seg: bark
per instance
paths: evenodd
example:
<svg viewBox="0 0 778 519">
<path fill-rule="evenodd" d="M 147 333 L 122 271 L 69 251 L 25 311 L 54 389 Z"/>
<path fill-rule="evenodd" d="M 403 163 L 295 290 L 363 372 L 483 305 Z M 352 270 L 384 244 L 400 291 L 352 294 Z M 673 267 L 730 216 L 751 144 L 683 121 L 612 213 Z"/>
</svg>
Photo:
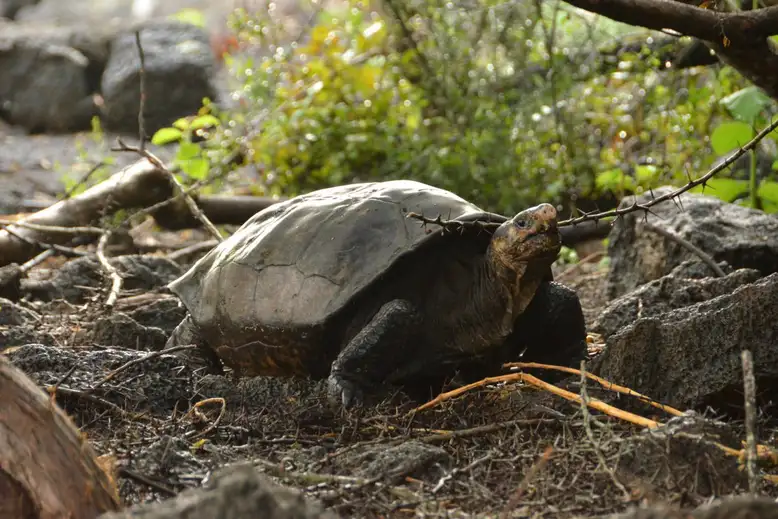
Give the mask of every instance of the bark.
<svg viewBox="0 0 778 519">
<path fill-rule="evenodd" d="M 26 376 L 0 354 L 0 469 L 0 518 L 13 517 L 23 519 L 58 519 L 66 517 L 89 519 L 120 508 L 113 479 L 102 470 L 93 450 L 67 416 Z"/>
<path fill-rule="evenodd" d="M 778 100 L 778 51 L 775 44 L 767 38 L 778 33 L 778 5 L 747 11 L 722 12 L 701 8 L 678 1 L 658 0 L 565 0 L 568 4 L 624 23 L 656 30 L 670 29 L 702 40 L 717 53 L 723 62 L 731 66 L 774 99 Z"/>
<path fill-rule="evenodd" d="M 135 163 L 120 171 L 107 180 L 74 197 L 57 203 L 22 220 L 23 222 L 42 225 L 65 227 L 87 226 L 97 222 L 101 216 L 111 213 L 119 208 L 147 207 L 163 200 L 172 195 L 172 187 L 166 174 L 144 160 Z M 19 238 L 50 244 L 65 244 L 73 238 L 73 234 L 48 232 L 15 226 L 11 226 L 12 234 L 5 230 L 0 230 L 0 267 L 13 263 L 21 263 L 31 258 L 41 250 L 38 246 Z"/>
</svg>

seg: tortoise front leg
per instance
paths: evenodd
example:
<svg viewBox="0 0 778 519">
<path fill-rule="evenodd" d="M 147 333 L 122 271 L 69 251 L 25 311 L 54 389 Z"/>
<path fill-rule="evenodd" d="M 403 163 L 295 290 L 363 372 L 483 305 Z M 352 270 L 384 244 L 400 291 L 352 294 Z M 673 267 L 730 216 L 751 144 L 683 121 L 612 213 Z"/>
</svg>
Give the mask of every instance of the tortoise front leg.
<svg viewBox="0 0 778 519">
<path fill-rule="evenodd" d="M 390 373 L 406 361 L 411 352 L 410 348 L 418 337 L 422 320 L 419 311 L 408 301 L 397 299 L 384 304 L 365 327 L 351 339 L 332 364 L 328 385 L 329 398 L 334 402 L 340 401 L 345 408 L 362 404 L 364 391 L 368 387 L 382 383 Z"/>
<path fill-rule="evenodd" d="M 549 282 L 541 285 L 529 306 L 517 320 L 513 332 L 506 342 L 512 350 L 503 361 L 510 362 L 518 360 L 519 351 L 526 349 L 521 360 L 535 362 L 577 367 L 580 361 L 587 358 L 586 326 L 579 298 L 574 290 L 555 282 Z"/>
</svg>

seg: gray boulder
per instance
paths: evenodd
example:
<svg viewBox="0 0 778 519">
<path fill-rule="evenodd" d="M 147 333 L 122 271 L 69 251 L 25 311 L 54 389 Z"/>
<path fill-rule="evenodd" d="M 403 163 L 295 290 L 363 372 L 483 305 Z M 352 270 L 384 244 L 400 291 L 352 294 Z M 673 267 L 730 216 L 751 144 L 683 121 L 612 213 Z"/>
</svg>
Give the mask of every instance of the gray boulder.
<svg viewBox="0 0 778 519">
<path fill-rule="evenodd" d="M 609 302 L 591 325 L 590 331 L 600 334 L 606 341 L 614 334 L 640 318 L 655 317 L 723 295 L 732 293 L 736 288 L 761 278 L 759 271 L 751 269 L 740 269 L 729 273 L 723 278 L 709 277 L 709 267 L 701 262 L 688 260 L 682 263 L 660 279 L 651 281 L 620 297 Z M 725 270 L 733 270 L 722 262 L 720 266 Z"/>
<path fill-rule="evenodd" d="M 21 9 L 27 6 L 31 6 L 37 3 L 40 0 L 0 0 L 0 18 L 14 19 L 19 11 Z"/>
<path fill-rule="evenodd" d="M 9 122 L 23 127 L 31 133 L 76 131 L 89 128 L 91 117 L 97 113 L 87 78 L 89 59 L 77 49 L 43 37 L 35 41 L 22 38 L 14 39 L 4 32 L 0 40 L 0 87 L 0 115 Z"/>
<path fill-rule="evenodd" d="M 721 411 L 730 406 L 742 407 L 742 376 L 740 355 L 743 348 L 749 348 L 753 355 L 758 389 L 763 399 L 775 398 L 778 385 L 778 272 L 709 300 L 650 317 L 642 317 L 610 336 L 604 352 L 592 362 L 592 371 L 607 379 L 647 395 L 666 404 L 681 408 L 701 408 L 709 405 Z"/>
<path fill-rule="evenodd" d="M 183 492 L 174 498 L 163 502 L 136 506 L 123 511 L 101 515 L 98 519 L 163 519 L 209 519 L 217 517 L 223 519 L 245 519 L 254 518 L 277 519 L 334 519 L 338 516 L 331 512 L 324 511 L 320 505 L 306 499 L 298 491 L 275 484 L 248 463 L 220 469 L 201 489 L 192 489 Z"/>
<path fill-rule="evenodd" d="M 609 298 L 618 297 L 645 283 L 660 278 L 684 261 L 697 258 L 694 254 L 675 241 L 667 238 L 645 227 L 644 221 L 673 232 L 709 254 L 717 262 L 725 262 L 736 269 L 745 268 L 755 269 L 765 275 L 778 271 L 778 217 L 756 210 L 724 202 L 712 196 L 693 194 L 681 195 L 679 204 L 669 200 L 651 208 L 654 214 L 645 215 L 642 211 L 631 213 L 616 221 L 609 237 L 608 253 L 611 259 L 607 290 Z M 660 196 L 672 190 L 671 186 L 654 190 L 655 196 Z M 650 201 L 650 193 L 637 197 L 639 203 Z M 622 208 L 631 205 L 634 200 L 632 196 L 621 202 Z"/>
<path fill-rule="evenodd" d="M 214 77 L 216 67 L 208 33 L 203 29 L 189 24 L 171 21 L 145 23 L 140 33 L 145 60 L 145 128 L 149 137 L 158 129 L 169 125 L 178 118 L 196 113 L 205 97 L 216 100 L 217 89 Z M 107 128 L 112 131 L 137 134 L 138 126 L 140 79 L 140 62 L 134 32 L 128 31 L 121 34 L 114 40 L 111 55 L 102 77 L 103 114 Z"/>
</svg>

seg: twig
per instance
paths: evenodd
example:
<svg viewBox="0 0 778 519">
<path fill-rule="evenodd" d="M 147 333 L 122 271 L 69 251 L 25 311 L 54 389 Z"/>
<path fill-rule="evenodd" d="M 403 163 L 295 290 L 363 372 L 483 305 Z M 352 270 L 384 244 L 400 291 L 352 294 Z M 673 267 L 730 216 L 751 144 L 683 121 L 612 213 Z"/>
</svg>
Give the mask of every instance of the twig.
<svg viewBox="0 0 778 519">
<path fill-rule="evenodd" d="M 105 302 L 106 307 L 112 308 L 115 304 L 123 283 L 123 279 L 116 268 L 109 262 L 105 254 L 106 245 L 112 234 L 110 231 L 105 231 L 98 242 L 96 253 L 98 260 L 102 266 L 108 273 L 112 281 L 108 297 Z"/>
<path fill-rule="evenodd" d="M 200 401 L 193 405 L 189 412 L 186 414 L 194 414 L 195 411 L 206 404 L 216 403 L 220 404 L 220 411 L 216 419 L 207 427 L 202 431 L 194 435 L 194 437 L 201 437 L 205 435 L 216 428 L 219 424 L 226 411 L 226 399 L 219 397 L 212 398 L 208 398 Z"/>
<path fill-rule="evenodd" d="M 62 194 L 57 200 L 60 201 L 67 199 L 74 193 L 76 189 L 86 184 L 86 183 L 91 177 L 95 173 L 102 167 L 106 166 L 105 161 L 100 161 L 94 165 L 73 185 Z"/>
<path fill-rule="evenodd" d="M 519 501 L 529 485 L 529 484 L 540 471 L 542 469 L 546 466 L 553 452 L 553 447 L 548 446 L 544 451 L 540 458 L 533 464 L 529 471 L 527 471 L 519 485 L 506 504 L 500 516 L 503 519 L 507 518 L 511 510 L 515 509 Z"/>
<path fill-rule="evenodd" d="M 436 485 L 432 488 L 431 492 L 434 494 L 440 491 L 447 482 L 452 479 L 458 474 L 472 470 L 475 467 L 493 458 L 493 453 L 487 453 L 486 455 L 473 461 L 464 467 L 460 468 L 456 467 L 447 474 L 439 479 Z"/>
<path fill-rule="evenodd" d="M 146 90 L 145 85 L 146 79 L 145 54 L 141 43 L 140 30 L 135 30 L 135 41 L 139 56 L 140 65 L 139 70 L 139 91 L 139 110 L 138 115 L 139 137 L 139 147 L 141 151 L 145 151 L 145 144 L 146 138 L 144 114 L 146 98 Z"/>
<path fill-rule="evenodd" d="M 126 468 L 122 467 L 118 469 L 118 475 L 121 477 L 125 477 L 148 486 L 162 493 L 173 497 L 177 495 L 177 492 L 172 489 L 145 476 Z"/>
<path fill-rule="evenodd" d="M 44 232 L 68 234 L 81 234 L 102 235 L 105 231 L 99 227 L 85 226 L 80 226 L 70 227 L 45 225 L 22 221 L 16 221 L 4 219 L 0 219 L 0 226 L 15 226 Z"/>
<path fill-rule="evenodd" d="M 53 248 L 49 248 L 40 253 L 36 256 L 23 264 L 19 268 L 20 273 L 25 273 L 30 270 L 55 254 L 56 252 Z"/>
<path fill-rule="evenodd" d="M 584 215 L 576 218 L 560 221 L 559 226 L 575 225 L 587 221 L 598 221 L 604 218 L 613 217 L 619 217 L 632 212 L 642 210 L 648 213 L 648 209 L 662 202 L 676 198 L 695 187 L 702 185 L 704 187 L 713 176 L 725 169 L 750 150 L 755 148 L 757 144 L 778 127 L 778 118 L 756 135 L 753 139 L 743 146 L 721 163 L 697 179 L 692 179 L 685 185 L 673 191 L 652 199 L 642 204 L 638 204 L 636 200 L 631 206 L 598 213 Z"/>
<path fill-rule="evenodd" d="M 515 426 L 523 426 L 538 425 L 546 423 L 558 423 L 558 419 L 538 418 L 536 419 L 518 419 L 479 426 L 466 429 L 456 430 L 445 433 L 432 434 L 418 438 L 417 440 L 424 443 L 433 443 L 447 441 L 457 438 L 464 438 L 478 436 Z M 399 443 L 406 441 L 403 437 L 395 441 Z"/>
<path fill-rule="evenodd" d="M 478 387 L 482 387 L 488 384 L 502 382 L 513 382 L 522 381 L 573 402 L 580 403 L 580 396 L 576 394 L 558 387 L 525 373 L 513 373 L 513 374 L 491 377 L 467 385 L 439 395 L 434 399 L 410 411 L 409 414 L 424 410 Z M 657 428 L 661 423 L 617 408 L 597 399 L 591 399 L 587 405 L 606 414 L 631 423 L 651 429 Z"/>
<path fill-rule="evenodd" d="M 4 229 L 10 235 L 27 244 L 40 249 L 57 252 L 68 257 L 77 257 L 90 256 L 92 253 L 85 251 L 76 250 L 74 248 L 56 244 L 52 244 L 38 240 L 35 240 L 22 235 L 8 227 Z M 24 264 L 33 262 L 39 256 L 37 256 Z M 36 265 L 31 265 L 30 269 Z"/>
<path fill-rule="evenodd" d="M 630 495 L 627 489 L 616 476 L 615 471 L 609 466 L 591 427 L 591 419 L 588 408 L 589 400 L 586 388 L 585 361 L 581 361 L 580 366 L 581 377 L 580 380 L 580 394 L 581 410 L 583 418 L 583 426 L 586 434 L 594 450 L 600 464 L 608 474 L 616 487 L 621 491 L 625 498 L 625 500 L 629 500 Z"/>
<path fill-rule="evenodd" d="M 67 388 L 59 387 L 56 388 L 56 393 L 54 393 L 54 386 L 47 386 L 46 390 L 54 396 L 57 394 L 62 394 L 79 398 L 99 405 L 113 411 L 122 417 L 130 419 L 133 417 L 132 414 L 113 403 L 84 391 Z"/>
<path fill-rule="evenodd" d="M 605 389 L 637 398 L 643 402 L 654 407 L 676 416 L 682 416 L 683 412 L 667 405 L 657 402 L 646 396 L 631 389 L 611 382 L 589 372 L 585 372 L 585 376 L 601 385 Z M 531 362 L 514 362 L 503 364 L 503 368 L 538 369 L 546 369 L 559 371 L 581 375 L 582 373 L 579 369 L 563 366 L 559 366 L 547 364 Z"/>
<path fill-rule="evenodd" d="M 201 210 L 176 177 L 162 161 L 152 153 L 146 149 L 134 146 L 127 145 L 121 138 L 117 138 L 118 148 L 112 148 L 112 151 L 118 151 L 133 152 L 147 159 L 153 165 L 161 171 L 165 172 L 184 200 L 194 217 L 198 219 L 207 230 L 218 240 L 222 242 L 223 238 L 220 232 Z"/>
<path fill-rule="evenodd" d="M 131 360 L 110 372 L 93 386 L 92 390 L 97 389 L 120 373 L 136 365 L 162 355 L 188 349 L 193 349 L 197 347 L 193 345 L 180 345 L 165 349 L 151 352 L 142 357 Z"/>
<path fill-rule="evenodd" d="M 757 450 L 756 425 L 756 386 L 753 367 L 753 358 L 750 350 L 743 350 L 741 354 L 744 384 L 745 414 L 746 438 L 746 464 L 748 476 L 749 492 L 756 496 L 759 491 L 759 477 L 757 473 L 757 459 L 758 455 Z"/>
<path fill-rule="evenodd" d="M 644 227 L 673 241 L 685 248 L 694 254 L 707 265 L 711 268 L 718 277 L 725 277 L 726 273 L 721 268 L 713 259 L 711 256 L 687 240 L 675 233 L 654 224 L 647 222 L 643 222 Z"/>
</svg>

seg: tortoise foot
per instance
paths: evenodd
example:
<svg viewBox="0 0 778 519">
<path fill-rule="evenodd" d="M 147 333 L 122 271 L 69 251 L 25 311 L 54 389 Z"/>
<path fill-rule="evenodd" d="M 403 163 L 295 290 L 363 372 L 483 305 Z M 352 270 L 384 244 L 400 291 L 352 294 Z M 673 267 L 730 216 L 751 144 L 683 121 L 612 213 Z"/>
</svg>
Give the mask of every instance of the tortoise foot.
<svg viewBox="0 0 778 519">
<path fill-rule="evenodd" d="M 331 403 L 336 406 L 340 404 L 345 409 L 350 409 L 354 407 L 358 407 L 362 405 L 364 400 L 364 395 L 362 390 L 358 385 L 351 381 L 345 379 L 339 375 L 331 374 L 328 379 L 328 396 Z"/>
</svg>

